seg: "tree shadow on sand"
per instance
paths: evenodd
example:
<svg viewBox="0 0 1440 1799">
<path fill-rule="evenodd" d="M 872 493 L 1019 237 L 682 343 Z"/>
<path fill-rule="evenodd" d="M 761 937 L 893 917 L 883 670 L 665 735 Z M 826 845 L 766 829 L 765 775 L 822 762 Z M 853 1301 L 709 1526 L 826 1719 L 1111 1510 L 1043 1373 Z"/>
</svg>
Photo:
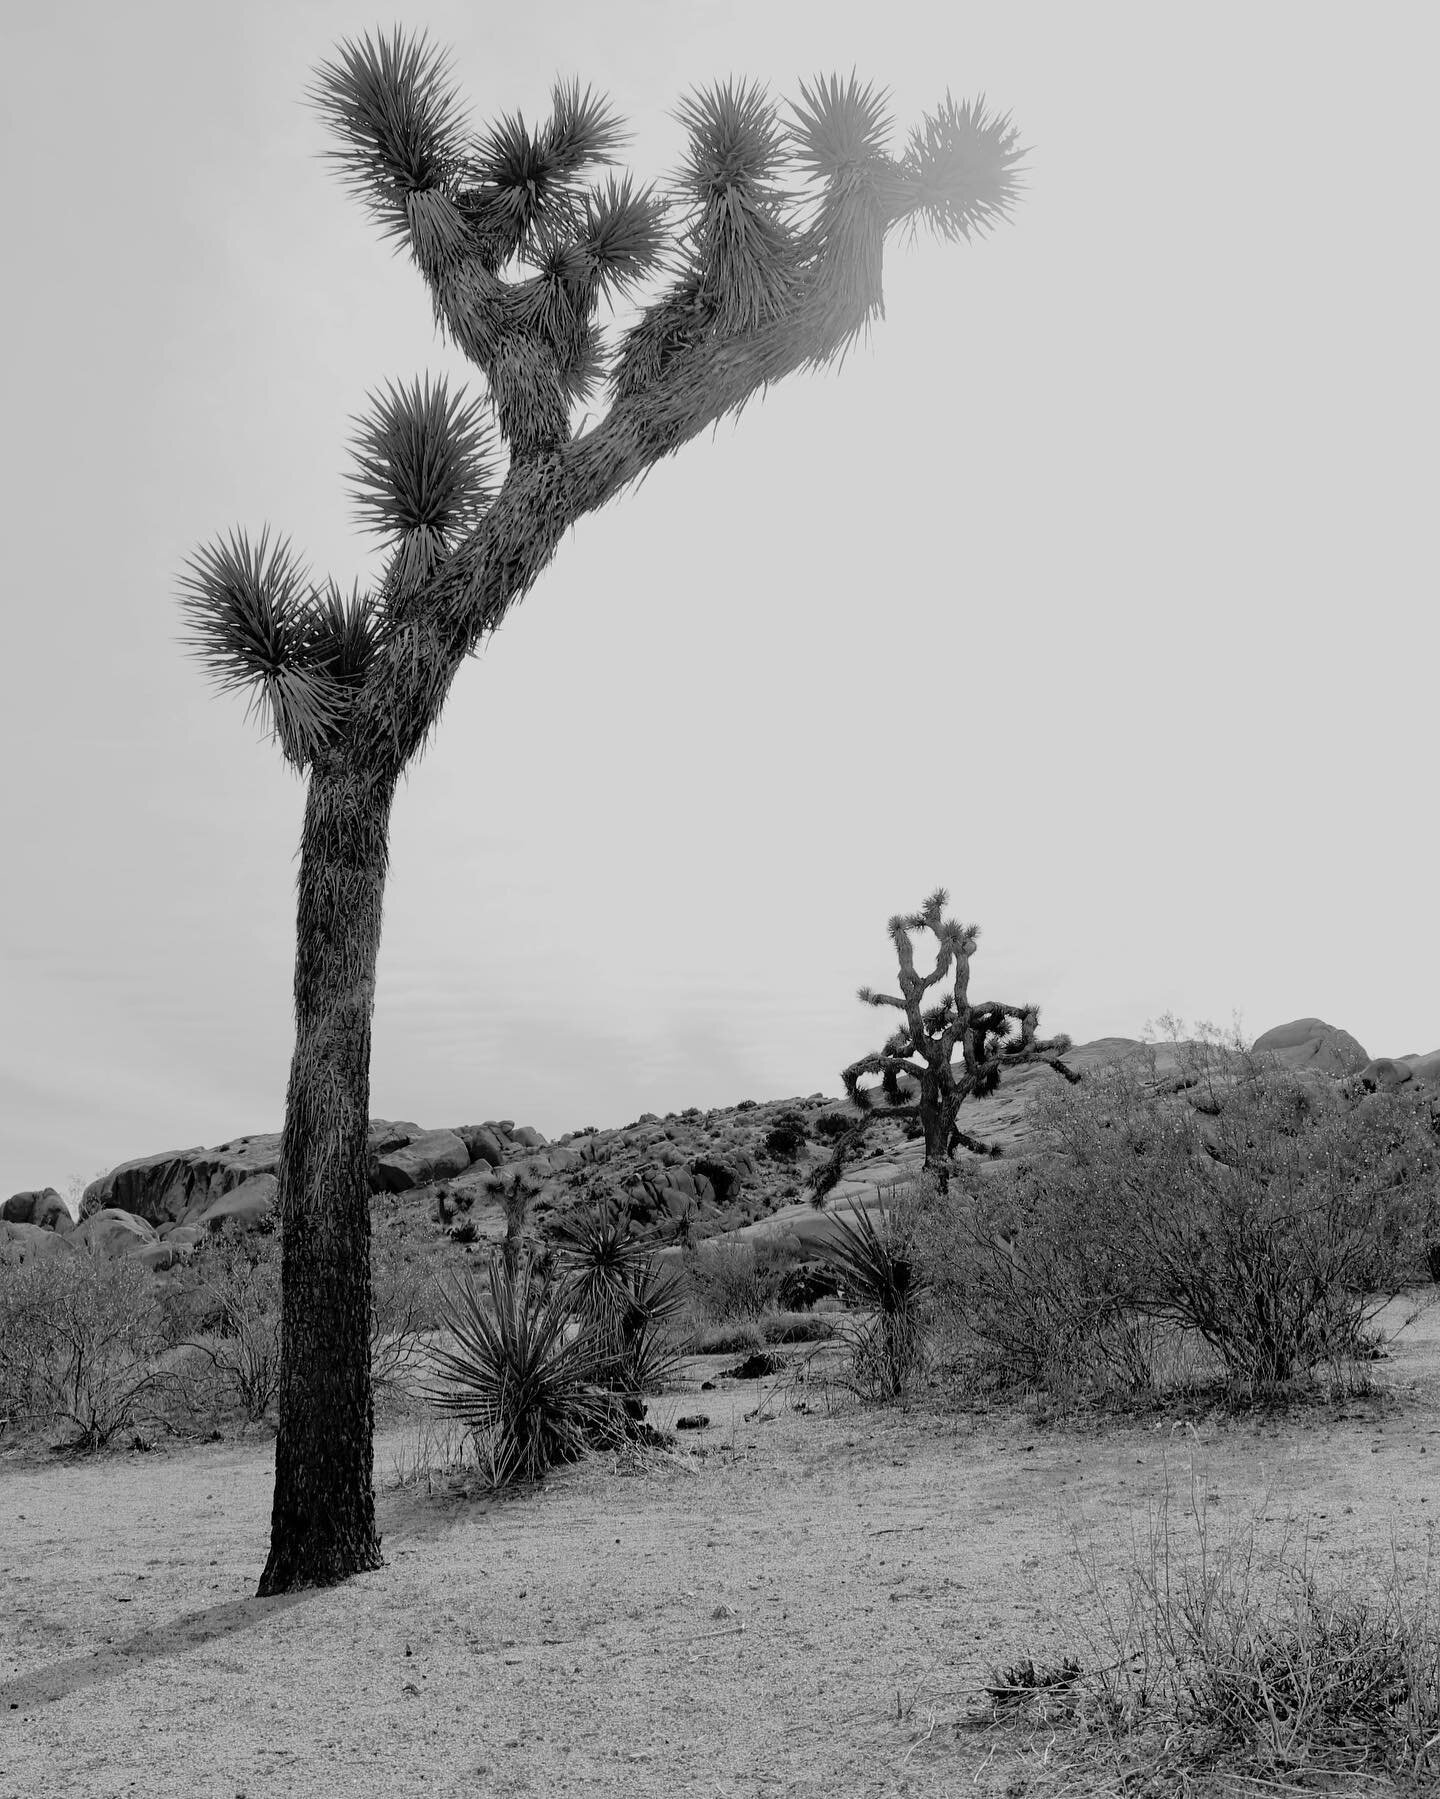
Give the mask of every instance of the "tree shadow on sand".
<svg viewBox="0 0 1440 1799">
<path fill-rule="evenodd" d="M 105 1680 L 134 1671 L 155 1659 L 209 1646 L 307 1601 L 322 1589 L 311 1588 L 272 1598 L 249 1597 L 223 1602 L 137 1632 L 122 1641 L 110 1642 L 97 1650 L 27 1674 L 0 1685 L 0 1722 L 15 1711 L 24 1712 L 59 1701 Z"/>
</svg>

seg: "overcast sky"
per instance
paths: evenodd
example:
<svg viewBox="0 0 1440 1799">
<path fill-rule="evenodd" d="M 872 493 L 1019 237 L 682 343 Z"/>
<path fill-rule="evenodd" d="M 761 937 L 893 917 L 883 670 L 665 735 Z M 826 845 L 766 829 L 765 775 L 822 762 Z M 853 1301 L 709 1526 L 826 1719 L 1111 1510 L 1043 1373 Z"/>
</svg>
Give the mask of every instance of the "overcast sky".
<svg viewBox="0 0 1440 1799">
<path fill-rule="evenodd" d="M 681 95 L 734 72 L 795 96 L 798 78 L 852 68 L 890 88 L 900 135 L 950 89 L 1012 111 L 1031 150 L 1029 191 L 1012 224 L 972 246 L 890 244 L 886 319 L 836 374 L 791 379 L 584 525 L 452 691 L 440 734 L 398 797 L 374 1031 L 373 1113 L 438 1126 L 506 1116 L 552 1133 L 666 1110 L 840 1089 L 839 1070 L 886 1034 L 854 988 L 895 986 L 884 921 L 942 884 L 982 933 L 973 992 L 1040 1005 L 1046 1030 L 1135 1036 L 1164 1010 L 1259 1030 L 1313 1012 L 1385 1055 L 1440 1048 L 1435 754 L 1437 401 L 1435 6 L 1287 4 L 646 3 L 525 6 L 58 2 L 2 9 L 6 242 L 4 795 L 0 797 L 0 1196 L 159 1151 L 280 1126 L 290 1050 L 294 883 L 303 790 L 236 698 L 217 697 L 179 646 L 176 582 L 186 557 L 234 525 L 288 533 L 319 574 L 374 575 L 342 481 L 353 418 L 386 379 L 479 377 L 435 335 L 427 293 L 320 160 L 326 139 L 303 91 L 340 39 L 399 21 L 450 47 L 477 124 L 511 108 L 542 119 L 556 73 L 595 82 L 635 124 L 632 166 L 648 180 L 676 163 Z"/>
</svg>

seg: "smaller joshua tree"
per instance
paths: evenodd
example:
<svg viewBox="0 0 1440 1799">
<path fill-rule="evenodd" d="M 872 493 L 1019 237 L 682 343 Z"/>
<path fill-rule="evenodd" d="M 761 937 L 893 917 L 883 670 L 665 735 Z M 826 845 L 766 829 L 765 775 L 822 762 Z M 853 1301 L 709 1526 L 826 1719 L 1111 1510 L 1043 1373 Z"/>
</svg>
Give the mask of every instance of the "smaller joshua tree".
<svg viewBox="0 0 1440 1799">
<path fill-rule="evenodd" d="M 837 1141 L 831 1156 L 811 1177 L 812 1201 L 818 1207 L 834 1187 L 876 1116 L 872 1089 L 859 1086 L 862 1076 L 878 1074 L 889 1117 L 917 1117 L 925 1134 L 925 1169 L 947 1188 L 953 1152 L 962 1146 L 981 1156 L 1001 1153 L 958 1127 L 957 1110 L 968 1097 L 982 1098 L 996 1091 L 1005 1068 L 1032 1062 L 1045 1062 L 1073 1084 L 1081 1079 L 1060 1060 L 1072 1043 L 1067 1036 L 1038 1040 L 1038 1007 L 969 1001 L 970 960 L 977 946 L 979 927 L 941 918 L 949 894 L 937 888 L 917 914 L 892 917 L 887 926 L 898 956 L 900 997 L 859 988 L 861 1003 L 899 1008 L 907 1020 L 879 1051 L 860 1058 L 842 1072 L 847 1095 L 859 1114 L 849 1132 Z M 940 942 L 934 970 L 925 976 L 916 972 L 911 931 L 929 929 Z M 954 968 L 953 989 L 937 1003 L 922 1011 L 925 992 L 945 980 Z M 907 1102 L 900 1077 L 918 1084 L 918 1098 Z"/>
</svg>

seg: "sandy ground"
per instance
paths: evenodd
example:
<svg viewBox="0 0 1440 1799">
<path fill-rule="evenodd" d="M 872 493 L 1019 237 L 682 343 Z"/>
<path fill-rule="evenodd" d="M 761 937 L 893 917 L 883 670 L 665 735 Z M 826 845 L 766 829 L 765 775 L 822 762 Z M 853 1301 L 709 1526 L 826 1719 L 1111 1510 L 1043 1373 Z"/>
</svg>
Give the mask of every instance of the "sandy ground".
<svg viewBox="0 0 1440 1799">
<path fill-rule="evenodd" d="M 1265 1541 L 1298 1524 L 1324 1577 L 1379 1579 L 1394 1557 L 1407 1577 L 1422 1570 L 1440 1505 L 1440 1311 L 1430 1310 L 1376 1370 L 1394 1398 L 1280 1421 L 1039 1428 L 1022 1413 L 876 1412 L 812 1389 L 805 1414 L 784 1394 L 773 1423 L 746 1419 L 764 1393 L 756 1382 L 653 1402 L 656 1423 L 704 1409 L 710 1428 L 682 1437 L 688 1453 L 629 1469 L 606 1457 L 556 1475 L 533 1497 L 456 1503 L 396 1485 L 396 1461 L 416 1448 L 414 1423 L 379 1435 L 375 1468 L 387 1566 L 338 1589 L 261 1602 L 251 1597 L 267 1546 L 273 1443 L 227 1443 L 66 1463 L 0 1462 L 0 1796 L 146 1794 L 228 1799 L 281 1795 L 923 1795 L 1005 1790 L 1006 1747 L 954 1725 L 997 1662 L 1076 1649 L 1093 1606 L 1071 1536 L 1090 1546 L 1113 1593 L 1168 1479 L 1179 1543 L 1192 1549 L 1191 1478 L 1218 1535 L 1257 1516 Z"/>
</svg>

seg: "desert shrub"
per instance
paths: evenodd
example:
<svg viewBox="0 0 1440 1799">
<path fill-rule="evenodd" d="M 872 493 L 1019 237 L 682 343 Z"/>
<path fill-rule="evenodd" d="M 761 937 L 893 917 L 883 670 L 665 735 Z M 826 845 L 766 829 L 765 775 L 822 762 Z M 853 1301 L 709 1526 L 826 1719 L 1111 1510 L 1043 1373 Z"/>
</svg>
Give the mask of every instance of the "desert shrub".
<svg viewBox="0 0 1440 1799">
<path fill-rule="evenodd" d="M 280 1366 L 280 1234 L 227 1225 L 200 1246 L 193 1262 L 178 1271 L 164 1297 L 169 1341 L 189 1354 L 181 1387 L 191 1420 L 214 1423 L 223 1408 L 238 1407 L 247 1421 L 258 1424 L 272 1417 L 278 1393 Z M 416 1251 L 387 1230 L 372 1230 L 371 1273 L 371 1368 L 376 1391 L 399 1390 L 426 1331 L 433 1329 L 440 1313 L 432 1270 Z"/>
<path fill-rule="evenodd" d="M 830 1315 L 782 1310 L 765 1316 L 758 1325 L 765 1344 L 778 1344 L 826 1341 L 836 1335 L 837 1325 L 836 1319 Z"/>
<path fill-rule="evenodd" d="M 416 1251 L 388 1233 L 373 1233 L 372 1238 L 372 1306 L 371 1359 L 372 1377 L 377 1389 L 398 1389 L 403 1385 L 404 1375 L 413 1365 L 425 1333 L 434 1329 L 439 1319 L 439 1298 L 432 1269 Z"/>
<path fill-rule="evenodd" d="M 1092 1603 L 1079 1629 L 1081 1653 L 1038 1666 L 1029 1656 L 994 1676 L 988 1690 L 995 1721 L 1044 1726 L 1045 1792 L 1217 1792 L 1285 1792 L 1433 1791 L 1440 1776 L 1440 1598 L 1429 1562 L 1420 1581 L 1407 1581 L 1394 1561 L 1377 1592 L 1323 1579 L 1307 1540 L 1297 1553 L 1289 1536 L 1274 1554 L 1261 1555 L 1254 1520 L 1219 1538 L 1201 1501 L 1191 1496 L 1193 1546 L 1185 1551 L 1172 1513 L 1172 1481 L 1167 1468 L 1165 1488 L 1121 1582 L 1090 1548 L 1076 1547 Z M 1068 1756 L 1054 1727 L 1078 1723 Z"/>
<path fill-rule="evenodd" d="M 1180 1076 L 1161 1082 L 1143 1057 L 1039 1097 L 1035 1117 L 1039 1158 L 1011 1184 L 970 1182 L 940 1230 L 930 1231 L 926 1252 L 945 1300 L 1012 1378 L 1052 1386 L 1067 1378 L 1148 1384 L 1164 1332 L 1189 1334 L 1209 1348 L 1234 1391 L 1265 1392 L 1325 1364 L 1336 1367 L 1361 1351 L 1369 1319 L 1415 1275 L 1440 1208 L 1436 1187 L 1437 1145 L 1421 1109 L 1387 1095 L 1349 1096 L 1336 1084 L 1304 1078 L 1269 1061 L 1213 1042 L 1183 1046 Z"/>
<path fill-rule="evenodd" d="M 934 1338 L 968 1364 L 969 1377 L 983 1386 L 1044 1391 L 1070 1401 L 1084 1391 L 1115 1390 L 1132 1397 L 1156 1387 L 1161 1371 L 1176 1362 L 1175 1328 L 1127 1308 L 1122 1274 L 1096 1255 L 1094 1242 L 1070 1229 L 1068 1190 L 1047 1164 L 1019 1168 L 1010 1179 L 987 1181 L 972 1169 L 952 1179 L 948 1192 L 928 1191 L 916 1224 L 915 1251 L 930 1284 Z"/>
<path fill-rule="evenodd" d="M 685 1254 L 685 1274 L 696 1309 L 706 1321 L 721 1324 L 757 1318 L 777 1305 L 782 1283 L 800 1256 L 793 1239 L 768 1237 L 749 1241 L 707 1240 Z"/>
<path fill-rule="evenodd" d="M 205 1366 L 209 1380 L 188 1379 L 187 1396 L 192 1416 L 210 1412 L 214 1403 L 211 1388 L 216 1387 L 222 1397 L 239 1406 L 248 1421 L 258 1423 L 271 1414 L 278 1391 L 280 1371 L 280 1240 L 278 1232 L 245 1231 L 228 1222 L 211 1240 L 201 1245 L 183 1291 L 188 1297 L 190 1316 L 202 1321 L 180 1346 L 198 1358 L 190 1367 Z"/>
<path fill-rule="evenodd" d="M 918 1206 L 906 1195 L 897 1195 L 880 1208 L 880 1223 L 852 1202 L 850 1219 L 836 1218 L 822 1256 L 841 1278 L 849 1305 L 870 1315 L 848 1328 L 856 1386 L 867 1396 L 884 1401 L 901 1397 L 924 1361 L 925 1325 L 920 1312 L 929 1281 L 917 1254 Z"/>
<path fill-rule="evenodd" d="M 833 1142 L 849 1134 L 857 1122 L 858 1114 L 852 1115 L 839 1111 L 831 1110 L 817 1114 L 810 1122 L 810 1128 L 816 1136 L 824 1140 Z"/>
<path fill-rule="evenodd" d="M 842 1321 L 833 1315 L 781 1311 L 766 1313 L 758 1318 L 697 1326 L 689 1344 L 690 1353 L 699 1356 L 736 1353 L 741 1355 L 765 1350 L 768 1346 L 830 1340 L 836 1336 Z"/>
<path fill-rule="evenodd" d="M 0 1254 L 0 1422 L 32 1426 L 71 1425 L 75 1433 L 68 1446 L 89 1453 L 101 1448 L 119 1434 L 160 1416 L 162 1402 L 174 1379 L 161 1361 L 168 1346 L 163 1317 L 148 1269 L 123 1257 L 109 1257 L 84 1247 L 64 1256 L 17 1261 Z"/>
<path fill-rule="evenodd" d="M 793 1311 L 802 1311 L 814 1306 L 819 1300 L 838 1297 L 842 1289 L 840 1275 L 835 1269 L 817 1259 L 797 1262 L 787 1269 L 781 1278 L 777 1291 L 777 1303 L 783 1308 Z"/>
<path fill-rule="evenodd" d="M 764 1140 L 765 1149 L 773 1157 L 784 1160 L 792 1159 L 799 1155 L 808 1140 L 807 1121 L 797 1112 L 791 1110 L 782 1113 L 766 1133 Z"/>
<path fill-rule="evenodd" d="M 764 1350 L 767 1341 L 764 1329 L 756 1318 L 698 1325 L 692 1335 L 690 1347 L 692 1355 L 703 1356 Z"/>
<path fill-rule="evenodd" d="M 498 1256 L 489 1266 L 485 1291 L 471 1278 L 441 1290 L 440 1319 L 457 1346 L 430 1350 L 435 1377 L 423 1389 L 430 1404 L 464 1423 L 489 1482 L 496 1487 L 539 1478 L 553 1465 L 578 1459 L 593 1441 L 624 1433 L 617 1421 L 617 1401 L 599 1382 L 601 1356 L 593 1333 L 573 1330 L 575 1293 L 564 1283 L 540 1291 L 524 1261 L 514 1273 Z"/>
</svg>

